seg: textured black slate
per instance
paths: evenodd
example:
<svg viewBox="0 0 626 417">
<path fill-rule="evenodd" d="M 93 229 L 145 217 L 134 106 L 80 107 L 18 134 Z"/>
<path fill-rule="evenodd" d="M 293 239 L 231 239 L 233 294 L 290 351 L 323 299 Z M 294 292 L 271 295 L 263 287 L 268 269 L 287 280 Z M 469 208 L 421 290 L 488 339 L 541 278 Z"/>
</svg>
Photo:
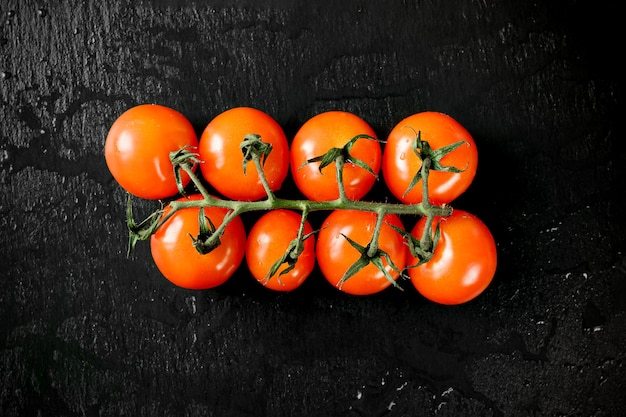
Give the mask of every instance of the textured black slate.
<svg viewBox="0 0 626 417">
<path fill-rule="evenodd" d="M 626 249 L 623 193 L 625 176 L 623 63 L 620 57 L 618 11 L 581 1 L 506 1 L 276 2 L 93 1 L 56 2 L 4 0 L 0 6 L 0 224 L 2 290 L 0 296 L 0 416 L 616 416 L 624 414 L 626 335 Z M 429 303 L 409 288 L 360 299 L 342 295 L 315 274 L 294 294 L 278 295 L 265 291 L 242 269 L 222 288 L 198 292 L 175 288 L 158 274 L 146 245 L 140 245 L 133 259 L 126 259 L 125 195 L 108 174 L 102 151 L 108 127 L 126 108 L 148 102 L 170 106 L 187 115 L 199 132 L 216 114 L 232 106 L 249 105 L 271 113 L 290 137 L 311 116 L 331 108 L 352 111 L 367 120 L 382 138 L 406 115 L 432 109 L 453 115 L 474 135 L 480 151 L 479 173 L 470 189 L 453 205 L 481 216 L 497 238 L 500 263 L 493 285 L 479 299 L 459 307 L 445 307 Z M 372 196 L 386 193 L 381 183 Z"/>
</svg>

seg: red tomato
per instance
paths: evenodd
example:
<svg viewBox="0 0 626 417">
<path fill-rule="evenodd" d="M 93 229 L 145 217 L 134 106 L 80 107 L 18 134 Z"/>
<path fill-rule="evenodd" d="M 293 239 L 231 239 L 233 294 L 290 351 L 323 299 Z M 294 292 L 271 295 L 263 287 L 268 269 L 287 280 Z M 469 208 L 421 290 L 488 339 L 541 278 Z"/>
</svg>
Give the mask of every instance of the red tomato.
<svg viewBox="0 0 626 417">
<path fill-rule="evenodd" d="M 246 260 L 249 270 L 255 279 L 271 290 L 287 292 L 298 288 L 310 274 L 315 266 L 315 239 L 313 235 L 309 236 L 303 243 L 303 249 L 292 269 L 284 274 L 279 274 L 289 266 L 287 263 L 283 264 L 273 276 L 267 276 L 274 263 L 282 258 L 293 240 L 297 237 L 301 221 L 301 214 L 288 210 L 279 209 L 267 212 L 255 223 L 249 233 L 246 249 Z M 304 230 L 304 237 L 313 231 L 311 225 L 306 220 Z"/>
<path fill-rule="evenodd" d="M 439 205 L 451 202 L 465 191 L 472 182 L 476 172 L 478 156 L 475 143 L 469 132 L 450 116 L 436 112 L 421 112 L 405 118 L 393 128 L 388 137 L 383 153 L 382 170 L 385 181 L 391 192 L 404 203 L 418 203 L 422 201 L 422 182 L 418 182 L 409 192 L 405 194 L 415 175 L 421 168 L 422 162 L 415 153 L 412 146 L 419 132 L 422 141 L 427 141 L 433 150 L 461 141 L 466 143 L 444 156 L 440 161 L 442 165 L 455 167 L 464 171 L 458 173 L 430 170 L 428 181 L 430 201 L 434 204 Z"/>
<path fill-rule="evenodd" d="M 175 212 L 151 237 L 150 245 L 153 258 L 156 265 L 162 274 L 175 285 L 189 289 L 207 289 L 215 287 L 227 281 L 241 264 L 244 256 L 246 236 L 244 226 L 240 217 L 235 217 L 226 227 L 219 246 L 207 254 L 199 254 L 193 245 L 191 236 L 196 237 L 199 232 L 199 207 L 181 209 Z M 203 214 L 209 218 L 215 227 L 219 227 L 227 213 L 226 209 L 214 207 L 206 207 Z M 176 201 L 199 200 L 203 197 L 199 194 L 181 198 Z M 169 205 L 165 211 L 164 215 L 170 211 Z"/>
<path fill-rule="evenodd" d="M 139 198 L 150 199 L 162 199 L 178 194 L 173 168 L 168 155 L 186 146 L 197 147 L 198 141 L 195 131 L 189 120 L 180 113 L 170 108 L 153 104 L 144 104 L 128 109 L 114 122 L 108 133 L 105 143 L 104 152 L 107 165 L 113 177 L 123 189 Z M 181 178 L 183 185 L 187 185 L 191 179 L 182 171 Z"/>
<path fill-rule="evenodd" d="M 253 161 L 247 162 L 245 175 L 243 168 L 243 156 L 240 144 L 248 134 L 259 134 L 262 141 L 272 145 L 272 151 L 266 159 L 263 166 L 263 171 L 272 191 L 279 190 L 289 171 L 289 152 L 287 139 L 280 125 L 269 115 L 259 110 L 248 107 L 237 107 L 225 111 L 217 116 L 207 125 L 200 138 L 199 149 L 199 157 L 203 162 L 200 166 L 204 178 L 222 195 L 233 200 L 248 201 L 258 200 L 267 195 Z"/>
<path fill-rule="evenodd" d="M 384 273 L 371 263 L 349 278 L 339 288 L 339 283 L 348 269 L 360 258 L 360 254 L 344 236 L 346 236 L 362 246 L 367 246 L 372 238 L 377 218 L 374 212 L 343 210 L 335 210 L 329 215 L 324 222 L 319 233 L 316 252 L 318 263 L 325 278 L 334 286 L 347 293 L 355 295 L 365 295 L 377 293 L 392 285 Z M 384 219 L 379 238 L 379 248 L 387 253 L 397 269 L 401 271 L 406 266 L 406 247 L 403 237 L 389 225 L 404 229 L 399 217 L 394 214 L 387 214 Z M 395 281 L 399 277 L 399 273 L 392 268 L 387 261 L 383 260 L 384 267 Z"/>
<path fill-rule="evenodd" d="M 352 113 L 341 111 L 329 111 L 315 116 L 304 123 L 296 134 L 291 145 L 290 156 L 291 172 L 297 187 L 308 199 L 316 201 L 326 201 L 339 198 L 339 193 L 334 162 L 319 171 L 320 162 L 309 163 L 303 166 L 307 160 L 324 155 L 330 148 L 341 148 L 355 136 L 363 134 L 376 138 L 376 134 L 373 130 L 364 120 Z M 343 172 L 343 178 L 346 194 L 349 199 L 357 200 L 366 195 L 375 183 L 376 177 L 365 169 L 352 163 L 346 163 Z M 377 140 L 363 138 L 356 141 L 351 150 L 351 155 L 367 164 L 376 175 L 380 171 L 382 148 Z"/>
<path fill-rule="evenodd" d="M 485 224 L 475 216 L 460 210 L 456 210 L 448 217 L 434 219 L 433 230 L 440 219 L 440 237 L 431 260 L 417 267 L 408 269 L 408 274 L 414 286 L 422 295 L 428 299 L 441 304 L 453 305 L 467 302 L 475 298 L 485 290 L 493 279 L 495 273 L 497 262 L 496 246 L 492 234 Z M 410 233 L 417 238 L 421 237 L 425 224 L 426 218 L 421 218 Z M 409 254 L 408 265 L 415 265 L 418 261 Z"/>
</svg>

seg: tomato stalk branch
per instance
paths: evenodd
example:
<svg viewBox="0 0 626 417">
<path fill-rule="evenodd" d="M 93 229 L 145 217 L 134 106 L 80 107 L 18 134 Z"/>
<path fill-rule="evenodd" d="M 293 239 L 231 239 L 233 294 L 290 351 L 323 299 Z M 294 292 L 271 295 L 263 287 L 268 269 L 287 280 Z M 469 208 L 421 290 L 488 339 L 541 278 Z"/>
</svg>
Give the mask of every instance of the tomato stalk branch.
<svg viewBox="0 0 626 417">
<path fill-rule="evenodd" d="M 420 240 L 420 248 L 426 252 L 430 252 L 432 248 L 432 225 L 435 215 L 433 215 L 430 209 L 432 206 L 429 196 L 429 190 L 428 181 L 431 163 L 431 159 L 427 157 L 422 161 L 422 165 L 420 169 L 422 180 L 422 204 L 428 212 L 426 215 L 426 224 Z"/>
<path fill-rule="evenodd" d="M 418 239 L 408 232 L 393 225 L 390 226 L 404 237 L 412 255 L 418 260 L 416 264 L 407 266 L 407 268 L 413 268 L 427 262 L 431 259 L 440 236 L 440 229 L 438 224 L 435 229 L 433 238 L 432 228 L 434 220 L 438 215 L 432 211 L 433 206 L 430 202 L 428 195 L 428 180 L 431 164 L 431 160 L 427 157 L 423 161 L 419 174 L 423 180 L 422 187 L 422 191 L 424 198 L 422 202 L 425 208 L 429 213 L 425 215 L 425 222 L 422 234 Z"/>
<path fill-rule="evenodd" d="M 380 209 L 382 210 L 377 211 L 377 216 L 375 225 L 374 229 L 370 243 L 368 247 L 367 254 L 370 258 L 374 257 L 378 250 L 378 242 L 384 218 L 386 214 L 385 209 Z"/>
<path fill-rule="evenodd" d="M 346 195 L 345 188 L 343 180 L 343 171 L 345 163 L 343 154 L 339 154 L 335 159 L 335 166 L 336 178 L 338 186 L 339 198 L 340 201 L 347 201 L 348 199 Z"/>
<path fill-rule="evenodd" d="M 259 177 L 266 193 L 268 201 L 273 202 L 276 198 L 273 192 L 265 175 L 264 176 L 262 165 L 259 157 L 256 154 L 253 158 L 253 161 L 259 173 Z"/>
<path fill-rule="evenodd" d="M 285 209 L 303 212 L 303 220 L 312 211 L 353 210 L 374 212 L 378 216 L 372 240 L 368 246 L 366 256 L 376 256 L 378 249 L 378 238 L 385 214 L 427 216 L 431 225 L 433 217 L 448 216 L 452 213 L 452 207 L 432 205 L 428 198 L 428 178 L 430 166 L 429 157 L 424 158 L 420 172 L 424 198 L 422 202 L 414 204 L 407 204 L 357 200 L 347 198 L 343 184 L 343 171 L 347 155 L 350 162 L 362 167 L 363 162 L 350 156 L 349 152 L 356 139 L 363 138 L 373 139 L 368 136 L 360 135 L 354 138 L 342 149 L 337 149 L 331 160 L 328 156 L 323 164 L 328 165 L 334 161 L 337 167 L 335 172 L 339 185 L 340 194 L 337 199 L 326 201 L 315 201 L 304 199 L 287 199 L 277 197 L 271 190 L 263 169 L 263 164 L 271 148 L 264 148 L 259 136 L 250 135 L 245 138 L 257 151 L 246 152 L 247 148 L 242 147 L 244 158 L 254 163 L 267 194 L 265 199 L 254 201 L 240 201 L 217 198 L 211 195 L 195 171 L 195 167 L 202 162 L 197 159 L 197 155 L 188 149 L 182 149 L 171 154 L 171 159 L 175 169 L 184 171 L 203 198 L 198 200 L 178 200 L 169 202 L 169 209 L 165 215 L 163 208 L 154 213 L 145 221 L 138 225 L 132 221 L 129 225 L 133 247 L 137 240 L 146 240 L 153 234 L 178 211 L 186 208 L 219 207 L 229 210 L 220 225 L 212 231 L 206 242 L 209 246 L 215 243 L 222 235 L 227 225 L 236 217 L 248 212 Z M 428 248 L 432 247 L 432 239 L 429 233 L 424 232 L 419 247 Z M 324 156 L 313 159 L 320 161 Z M 176 178 L 180 182 L 180 174 Z M 300 231 L 299 238 L 303 237 Z M 177 185 L 182 189 L 182 184 Z"/>
<path fill-rule="evenodd" d="M 292 252 L 289 253 L 292 259 L 296 260 L 302 252 L 304 248 L 304 244 L 303 244 L 305 237 L 304 233 L 307 219 L 309 213 L 308 208 L 305 207 L 301 213 L 301 219 L 296 240 L 297 240 L 296 246 Z"/>
</svg>

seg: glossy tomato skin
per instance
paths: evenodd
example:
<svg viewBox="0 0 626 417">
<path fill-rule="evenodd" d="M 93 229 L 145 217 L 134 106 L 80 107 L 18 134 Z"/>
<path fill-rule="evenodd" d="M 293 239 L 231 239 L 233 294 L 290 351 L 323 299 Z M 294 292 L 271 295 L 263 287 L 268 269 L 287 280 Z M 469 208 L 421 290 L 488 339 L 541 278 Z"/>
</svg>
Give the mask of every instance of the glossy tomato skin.
<svg viewBox="0 0 626 417">
<path fill-rule="evenodd" d="M 107 165 L 113 177 L 123 189 L 139 198 L 148 199 L 162 199 L 178 194 L 173 168 L 168 155 L 186 146 L 197 147 L 198 141 L 195 131 L 188 119 L 176 110 L 156 104 L 142 104 L 129 109 L 119 116 L 110 128 L 105 143 L 104 152 Z M 181 178 L 183 185 L 187 185 L 191 179 L 183 171 Z"/>
<path fill-rule="evenodd" d="M 183 288 L 199 290 L 213 288 L 227 281 L 237 269 L 243 260 L 245 249 L 246 234 L 242 220 L 238 217 L 234 218 L 226 227 L 219 246 L 207 254 L 202 255 L 194 248 L 190 235 L 196 237 L 199 231 L 198 216 L 200 208 L 185 208 L 178 211 L 151 236 L 150 245 L 153 259 L 160 272 L 172 283 Z M 216 228 L 221 224 L 226 213 L 226 209 L 215 207 L 206 207 L 203 212 L 212 222 Z M 194 200 L 202 199 L 201 195 L 190 195 L 189 199 Z M 177 201 L 184 201 L 189 200 L 183 197 Z M 164 216 L 170 210 L 167 206 Z"/>
<path fill-rule="evenodd" d="M 495 274 L 497 263 L 497 253 L 494 239 L 490 231 L 484 223 L 474 215 L 461 210 L 454 210 L 451 216 L 444 218 L 436 218 L 433 224 L 433 231 L 437 221 L 441 219 L 440 228 L 440 237 L 431 260 L 415 268 L 408 268 L 408 274 L 415 288 L 426 298 L 437 303 L 448 305 L 455 305 L 465 303 L 477 297 L 489 286 Z M 425 222 L 425 218 L 421 218 L 410 233 L 416 237 L 421 237 Z M 415 265 L 418 261 L 409 254 L 408 265 Z"/>
<path fill-rule="evenodd" d="M 250 272 L 257 281 L 271 290 L 283 292 L 289 292 L 299 287 L 311 273 L 315 265 L 315 238 L 313 234 L 303 242 L 303 249 L 293 269 L 282 275 L 278 275 L 288 266 L 284 263 L 275 275 L 268 279 L 268 273 L 273 264 L 283 256 L 292 240 L 297 237 L 301 221 L 301 214 L 288 210 L 279 209 L 267 212 L 256 221 L 248 235 L 246 250 L 246 261 Z M 307 220 L 304 229 L 304 235 L 311 233 L 313 229 Z"/>
<path fill-rule="evenodd" d="M 335 171 L 335 163 L 328 165 L 320 173 L 319 169 L 320 163 L 316 162 L 303 165 L 307 160 L 323 155 L 331 148 L 341 148 L 354 137 L 361 134 L 365 134 L 375 138 L 376 134 L 367 122 L 353 113 L 342 111 L 328 111 L 314 116 L 303 124 L 296 134 L 292 142 L 290 152 L 290 163 L 292 176 L 298 189 L 309 199 L 315 201 L 327 201 L 337 199 L 339 194 Z M 346 163 L 343 172 L 344 185 L 347 197 L 353 200 L 361 199 L 374 185 L 376 177 L 366 170 L 351 163 Z M 351 152 L 352 156 L 363 161 L 377 174 L 380 170 L 382 154 L 381 146 L 377 140 L 358 139 L 352 148 Z"/>
<path fill-rule="evenodd" d="M 322 273 L 329 283 L 344 292 L 354 295 L 367 295 L 377 293 L 389 287 L 391 283 L 379 269 L 371 263 L 344 282 L 340 289 L 338 284 L 350 266 L 356 262 L 361 254 L 344 238 L 343 234 L 364 247 L 370 242 L 376 224 L 376 214 L 371 212 L 346 210 L 337 210 L 330 213 L 324 222 L 319 233 L 316 250 L 317 259 Z M 403 237 L 389 225 L 405 229 L 399 217 L 394 214 L 387 214 L 384 219 L 379 238 L 379 248 L 389 254 L 394 264 L 401 272 L 406 264 L 406 247 Z M 393 269 L 384 261 L 385 268 L 394 279 L 398 279 L 399 273 Z"/>
<path fill-rule="evenodd" d="M 264 163 L 263 170 L 272 191 L 279 190 L 289 171 L 289 152 L 287 139 L 280 125 L 268 114 L 260 110 L 249 107 L 235 107 L 223 112 L 210 121 L 204 130 L 200 138 L 199 149 L 199 157 L 203 162 L 200 166 L 204 178 L 221 194 L 230 199 L 242 201 L 252 201 L 262 199 L 266 194 L 254 163 L 250 161 L 246 166 L 245 175 L 242 164 L 243 156 L 240 145 L 248 133 L 261 135 L 261 141 L 272 144 L 272 151 Z"/>
<path fill-rule="evenodd" d="M 478 159 L 478 154 L 475 142 L 469 132 L 453 118 L 443 113 L 429 111 L 414 114 L 401 121 L 393 128 L 388 137 L 384 149 L 382 165 L 383 176 L 390 191 L 401 201 L 410 204 L 422 202 L 422 184 L 420 180 L 405 196 L 405 194 L 414 176 L 421 167 L 421 162 L 411 147 L 419 131 L 421 135 L 421 140 L 428 141 L 432 149 L 439 149 L 445 146 L 461 141 L 467 142 L 449 153 L 441 159 L 442 165 L 455 167 L 464 171 L 460 173 L 454 173 L 431 170 L 428 178 L 429 196 L 432 203 L 438 205 L 450 203 L 464 192 L 471 184 L 475 176 Z"/>
</svg>

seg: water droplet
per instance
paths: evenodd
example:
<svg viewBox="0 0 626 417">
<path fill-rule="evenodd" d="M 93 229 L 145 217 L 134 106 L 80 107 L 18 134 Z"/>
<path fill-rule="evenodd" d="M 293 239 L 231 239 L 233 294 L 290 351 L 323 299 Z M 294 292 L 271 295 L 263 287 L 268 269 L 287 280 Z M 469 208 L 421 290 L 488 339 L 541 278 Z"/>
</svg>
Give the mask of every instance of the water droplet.
<svg viewBox="0 0 626 417">
<path fill-rule="evenodd" d="M 0 73 L 0 79 L 10 79 L 12 76 L 11 72 L 7 71 L 3 71 L 1 72 Z"/>
<path fill-rule="evenodd" d="M 47 10 L 43 8 L 39 8 L 37 11 L 37 15 L 42 18 L 47 16 Z"/>
<path fill-rule="evenodd" d="M 8 10 L 6 15 L 7 15 L 8 18 L 11 18 L 15 16 L 15 11 L 13 10 Z"/>
</svg>

